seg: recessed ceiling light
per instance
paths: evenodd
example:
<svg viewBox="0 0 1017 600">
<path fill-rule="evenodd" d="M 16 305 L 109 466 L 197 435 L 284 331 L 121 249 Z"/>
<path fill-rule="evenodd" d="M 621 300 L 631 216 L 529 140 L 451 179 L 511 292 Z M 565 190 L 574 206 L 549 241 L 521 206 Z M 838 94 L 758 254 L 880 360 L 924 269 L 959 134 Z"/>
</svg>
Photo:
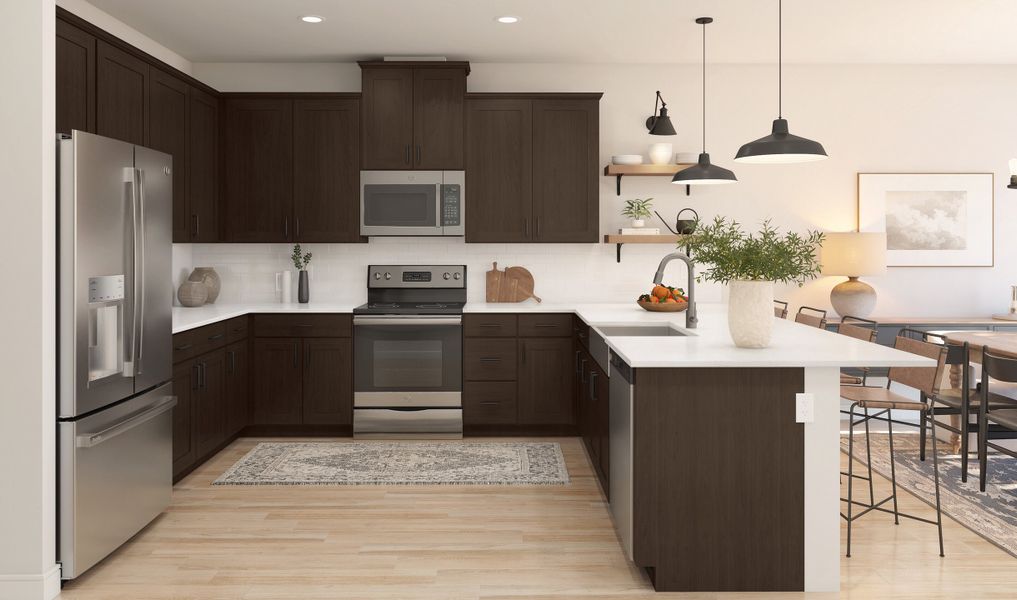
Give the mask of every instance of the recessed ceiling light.
<svg viewBox="0 0 1017 600">
<path fill-rule="evenodd" d="M 323 17 L 315 15 L 308 15 L 301 17 L 301 21 L 308 23 L 320 23 L 324 21 Z"/>
<path fill-rule="evenodd" d="M 497 22 L 504 24 L 512 24 L 517 23 L 520 19 L 516 16 L 501 16 L 496 18 Z"/>
</svg>

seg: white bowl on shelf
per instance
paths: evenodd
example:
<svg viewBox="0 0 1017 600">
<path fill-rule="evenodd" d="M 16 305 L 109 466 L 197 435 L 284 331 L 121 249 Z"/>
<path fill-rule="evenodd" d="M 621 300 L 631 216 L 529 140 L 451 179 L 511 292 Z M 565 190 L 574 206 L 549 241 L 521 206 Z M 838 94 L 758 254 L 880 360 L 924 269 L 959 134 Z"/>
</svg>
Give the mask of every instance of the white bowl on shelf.
<svg viewBox="0 0 1017 600">
<path fill-rule="evenodd" d="M 678 164 L 696 164 L 698 161 L 698 153 L 694 152 L 679 152 L 676 159 Z"/>
<path fill-rule="evenodd" d="M 618 165 L 639 165 L 643 163 L 643 159 L 642 155 L 626 154 L 624 155 L 616 155 L 612 156 L 612 163 Z"/>
</svg>

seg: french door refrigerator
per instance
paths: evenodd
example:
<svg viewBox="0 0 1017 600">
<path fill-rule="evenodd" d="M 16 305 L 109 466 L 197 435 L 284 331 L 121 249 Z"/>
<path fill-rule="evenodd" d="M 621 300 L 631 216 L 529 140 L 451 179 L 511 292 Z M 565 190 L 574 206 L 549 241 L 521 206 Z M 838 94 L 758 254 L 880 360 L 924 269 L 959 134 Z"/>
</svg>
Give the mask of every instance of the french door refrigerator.
<svg viewBox="0 0 1017 600">
<path fill-rule="evenodd" d="M 58 558 L 64 579 L 73 579 L 97 563 L 147 525 L 169 504 L 172 488 L 172 410 L 176 403 L 172 388 L 172 278 L 171 273 L 172 157 L 153 150 L 76 130 L 58 141 L 58 467 Z"/>
</svg>

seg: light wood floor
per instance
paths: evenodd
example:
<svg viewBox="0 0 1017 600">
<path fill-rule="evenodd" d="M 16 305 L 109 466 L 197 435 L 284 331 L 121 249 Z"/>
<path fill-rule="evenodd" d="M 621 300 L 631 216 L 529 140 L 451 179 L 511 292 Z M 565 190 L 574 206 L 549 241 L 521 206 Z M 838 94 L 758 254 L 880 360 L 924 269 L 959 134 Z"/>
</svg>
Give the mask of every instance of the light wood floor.
<svg viewBox="0 0 1017 600">
<path fill-rule="evenodd" d="M 573 483 L 563 487 L 364 486 L 360 487 L 214 487 L 209 484 L 260 440 L 240 439 L 175 487 L 172 506 L 149 527 L 97 567 L 63 589 L 64 600 L 229 599 L 439 598 L 443 599 L 508 598 L 674 598 L 716 600 L 732 598 L 837 598 L 837 594 L 659 594 L 655 596 L 646 577 L 624 559 L 589 463 L 577 438 L 560 439 Z M 842 559 L 842 599 L 1013 599 L 1017 594 L 1017 560 L 948 519 L 945 528 L 947 558 L 938 558 L 935 527 L 908 521 L 894 527 L 891 516 L 878 514 L 856 521 L 853 559 Z M 932 517 L 932 510 L 906 493 L 901 495 L 902 509 Z"/>
</svg>

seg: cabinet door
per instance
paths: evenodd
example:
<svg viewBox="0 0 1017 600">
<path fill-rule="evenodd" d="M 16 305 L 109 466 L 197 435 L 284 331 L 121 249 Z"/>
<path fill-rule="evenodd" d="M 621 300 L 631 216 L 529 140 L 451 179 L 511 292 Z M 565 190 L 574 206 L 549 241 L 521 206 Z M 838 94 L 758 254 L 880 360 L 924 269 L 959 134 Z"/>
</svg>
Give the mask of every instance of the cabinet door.
<svg viewBox="0 0 1017 600">
<path fill-rule="evenodd" d="M 194 395 L 194 432 L 197 456 L 201 459 L 216 449 L 225 440 L 225 396 L 224 391 L 226 359 L 224 351 L 220 349 L 196 359 L 200 366 L 198 373 L 199 380 L 197 389 Z"/>
<path fill-rule="evenodd" d="M 352 423 L 352 344 L 350 338 L 318 338 L 303 340 L 304 356 L 303 383 L 303 423 L 310 424 L 346 425 Z"/>
<path fill-rule="evenodd" d="M 191 86 L 189 90 L 189 110 L 187 134 L 187 211 L 184 215 L 185 239 L 194 242 L 219 242 L 218 208 L 219 204 L 219 101 L 213 96 Z M 177 234 L 177 213 L 174 205 L 174 241 L 178 241 Z"/>
<path fill-rule="evenodd" d="M 145 133 L 149 67 L 147 63 L 101 40 L 97 42 L 96 121 L 96 132 L 101 135 L 140 145 L 145 145 Z"/>
<path fill-rule="evenodd" d="M 173 160 L 172 189 L 173 242 L 191 241 L 187 238 L 188 217 L 187 197 L 188 143 L 188 85 L 182 81 L 157 69 L 151 69 L 149 78 L 146 146 L 171 155 Z"/>
<path fill-rule="evenodd" d="M 249 362 L 248 340 L 243 340 L 232 344 L 226 348 L 225 410 L 226 414 L 225 436 L 231 437 L 244 428 L 248 423 L 249 386 L 248 382 L 249 372 Z"/>
<path fill-rule="evenodd" d="M 519 343 L 518 415 L 520 424 L 537 424 L 560 425 L 573 423 L 574 386 L 572 377 L 573 361 L 572 340 L 568 338 L 520 338 Z"/>
<path fill-rule="evenodd" d="M 362 72 L 362 130 L 364 134 L 362 140 L 362 168 L 366 170 L 381 169 L 412 169 L 411 149 L 413 142 L 413 70 L 398 68 L 365 68 Z"/>
<path fill-rule="evenodd" d="M 294 338 L 274 338 L 270 339 L 255 339 L 252 366 L 254 373 L 252 380 L 253 388 L 253 406 L 252 423 L 264 425 L 297 424 L 302 422 L 302 364 L 301 340 Z"/>
<path fill-rule="evenodd" d="M 454 68 L 428 68 L 413 70 L 413 164 L 415 169 L 460 170 L 464 168 L 463 151 L 464 109 L 466 86 L 466 70 Z"/>
<path fill-rule="evenodd" d="M 55 91 L 56 133 L 70 134 L 73 129 L 95 133 L 95 91 L 96 39 L 78 28 L 58 19 L 56 23 L 55 66 Z"/>
<path fill-rule="evenodd" d="M 360 172 L 359 101 L 355 99 L 334 100 L 295 100 L 294 105 L 294 227 L 295 242 L 357 242 L 361 240 L 359 233 L 359 178 Z"/>
<path fill-rule="evenodd" d="M 609 398 L 610 386 L 608 375 L 598 367 L 595 384 L 594 399 L 595 420 L 596 424 L 594 431 L 598 443 L 599 451 L 598 461 L 602 478 L 602 485 L 605 495 L 609 493 L 610 453 L 609 447 L 610 433 L 610 402 Z"/>
<path fill-rule="evenodd" d="M 293 161 L 293 140 L 292 101 L 283 99 L 232 99 L 226 101 L 225 156 L 225 181 L 226 219 L 228 239 L 235 242 L 285 242 L 292 239 Z"/>
<path fill-rule="evenodd" d="M 174 408 L 173 417 L 173 472 L 174 478 L 193 465 L 196 459 L 193 425 L 193 395 L 198 382 L 197 373 L 198 368 L 196 361 L 187 361 L 174 366 L 173 375 L 173 391 L 177 399 L 177 404 Z"/>
<path fill-rule="evenodd" d="M 599 151 L 598 133 L 599 129 L 598 102 L 594 100 L 534 100 L 533 105 L 533 200 L 535 240 L 543 242 L 598 242 L 599 231 L 598 155 Z"/>
<path fill-rule="evenodd" d="M 467 104 L 466 147 L 466 242 L 524 242 L 530 240 L 533 232 L 532 197 L 532 101 L 525 99 L 470 99 Z"/>
</svg>

